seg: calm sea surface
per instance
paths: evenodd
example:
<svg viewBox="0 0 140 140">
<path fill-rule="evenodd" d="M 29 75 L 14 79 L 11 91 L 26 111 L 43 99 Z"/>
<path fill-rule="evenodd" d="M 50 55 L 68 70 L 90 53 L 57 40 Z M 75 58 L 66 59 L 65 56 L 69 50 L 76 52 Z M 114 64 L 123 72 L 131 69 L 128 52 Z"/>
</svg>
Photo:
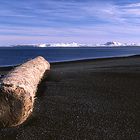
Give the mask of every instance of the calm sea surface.
<svg viewBox="0 0 140 140">
<path fill-rule="evenodd" d="M 59 47 L 55 48 L 50 47 L 46 48 L 32 47 L 28 48 L 22 47 L 0 47 L 0 66 L 14 65 L 22 63 L 32 58 L 34 58 L 37 56 L 42 56 L 48 60 L 50 62 L 57 62 L 70 61 L 77 60 L 103 58 L 114 57 L 127 56 L 136 55 L 140 55 L 140 47 L 89 47 L 75 48 L 71 47 L 65 48 L 62 47 L 58 48 Z"/>
</svg>

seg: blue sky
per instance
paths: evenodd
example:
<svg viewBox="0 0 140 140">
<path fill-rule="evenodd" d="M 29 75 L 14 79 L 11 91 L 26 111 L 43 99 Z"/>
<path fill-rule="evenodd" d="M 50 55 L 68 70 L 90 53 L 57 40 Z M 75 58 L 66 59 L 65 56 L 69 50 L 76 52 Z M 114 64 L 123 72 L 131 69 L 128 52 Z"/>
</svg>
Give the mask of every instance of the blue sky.
<svg viewBox="0 0 140 140">
<path fill-rule="evenodd" d="M 58 42 L 67 42 L 90 43 L 103 43 L 108 41 L 133 42 L 140 42 L 140 1 L 136 0 L 68 0 L 21 0 L 0 0 L 0 45 L 23 44 L 45 43 Z"/>
</svg>

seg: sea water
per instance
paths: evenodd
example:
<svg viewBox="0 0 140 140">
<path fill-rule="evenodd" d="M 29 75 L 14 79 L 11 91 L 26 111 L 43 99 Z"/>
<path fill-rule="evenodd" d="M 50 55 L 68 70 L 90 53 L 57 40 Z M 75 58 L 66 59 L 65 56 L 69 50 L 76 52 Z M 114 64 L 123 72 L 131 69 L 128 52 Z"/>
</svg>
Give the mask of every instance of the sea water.
<svg viewBox="0 0 140 140">
<path fill-rule="evenodd" d="M 98 47 L 74 47 L 50 47 L 43 48 L 37 47 L 29 47 L 29 48 L 22 46 L 24 47 L 19 46 L 21 47 L 0 47 L 0 66 L 4 66 L 21 64 L 22 63 L 38 56 L 42 56 L 47 60 L 50 62 L 59 62 L 70 61 L 81 60 L 92 59 L 103 58 L 116 57 L 125 56 L 140 55 L 140 47 Z"/>
</svg>

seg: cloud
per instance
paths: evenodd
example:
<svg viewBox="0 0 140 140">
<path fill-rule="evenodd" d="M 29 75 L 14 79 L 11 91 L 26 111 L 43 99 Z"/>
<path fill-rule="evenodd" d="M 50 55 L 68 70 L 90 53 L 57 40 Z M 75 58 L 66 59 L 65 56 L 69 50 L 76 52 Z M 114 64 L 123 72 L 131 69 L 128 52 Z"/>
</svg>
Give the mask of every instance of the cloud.
<svg viewBox="0 0 140 140">
<path fill-rule="evenodd" d="M 130 8 L 136 8 L 140 7 L 140 3 L 130 3 L 132 4 L 128 4 L 123 7 Z"/>
<path fill-rule="evenodd" d="M 73 41 L 81 43 L 98 43 L 105 42 L 109 40 L 114 40 L 126 42 L 131 42 L 133 38 L 133 40 L 134 42 L 139 40 L 139 36 L 140 30 L 137 26 L 133 27 L 132 25 L 123 25 L 121 26 L 115 25 L 101 24 L 103 25 L 90 26 L 84 27 L 86 26 L 76 27 L 72 27 L 66 28 L 68 27 L 54 28 L 49 28 L 51 27 L 46 28 L 26 27 L 19 28 L 19 27 L 12 28 L 14 29 L 4 27 L 0 29 L 1 34 L 0 41 L 1 43 L 6 41 L 7 44 L 11 44 L 10 43 L 14 44 L 39 43 L 44 42 L 42 43 L 57 42 L 73 42 Z M 17 43 L 12 43 L 15 42 Z"/>
<path fill-rule="evenodd" d="M 10 24 L 15 24 L 22 27 L 22 23 L 30 26 L 38 26 L 36 25 L 43 26 L 48 26 L 55 25 L 55 26 L 59 25 L 65 26 L 69 25 L 72 26 L 76 24 L 88 24 L 86 25 L 93 24 L 98 24 L 104 22 L 113 22 L 111 23 L 118 22 L 123 22 L 129 18 L 129 17 L 134 15 L 137 16 L 139 15 L 139 9 L 128 9 L 129 6 L 130 8 L 130 4 L 126 5 L 118 5 L 111 1 L 106 1 L 108 2 L 102 1 L 90 1 L 84 2 L 83 0 L 79 1 L 70 1 L 60 0 L 62 1 L 50 0 L 35 1 L 29 0 L 30 1 L 25 0 L 24 2 L 20 1 L 16 1 L 17 3 L 13 2 L 11 5 L 11 3 L 3 5 L 3 7 L 0 6 L 0 12 L 1 20 L 0 18 L 1 24 L 5 24 L 6 22 Z M 9 17 L 10 19 L 5 22 L 5 18 Z"/>
<path fill-rule="evenodd" d="M 78 0 L 69 0 L 71 1 L 62 0 L 58 1 L 54 0 L 43 0 L 39 1 L 27 0 L 23 1 L 13 0 L 12 2 L 8 0 L 1 2 L 0 8 L 0 33 L 1 39 L 0 37 L 1 42 L 6 42 L 6 35 L 8 42 L 30 42 L 49 41 L 64 41 L 76 41 L 95 42 L 109 40 L 128 40 L 132 39 L 137 41 L 140 34 L 139 26 L 140 20 L 140 11 L 139 9 L 140 3 L 127 3 L 127 0 L 122 5 L 120 0 L 117 4 L 115 0 L 104 1 L 102 0 L 98 1 L 94 0 L 93 1 L 89 0 L 88 1 Z"/>
</svg>

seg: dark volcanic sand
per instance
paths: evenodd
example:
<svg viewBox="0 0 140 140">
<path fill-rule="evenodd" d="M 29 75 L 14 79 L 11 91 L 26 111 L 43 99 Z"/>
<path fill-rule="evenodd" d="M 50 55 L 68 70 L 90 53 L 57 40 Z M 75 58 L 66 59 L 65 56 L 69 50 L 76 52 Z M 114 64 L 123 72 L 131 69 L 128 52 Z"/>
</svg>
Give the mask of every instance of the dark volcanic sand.
<svg viewBox="0 0 140 140">
<path fill-rule="evenodd" d="M 31 118 L 24 124 L 18 127 L 1 129 L 0 132 L 0 140 L 10 140 L 14 139 L 23 140 L 139 140 L 140 138 L 140 57 L 132 57 L 128 58 L 124 58 L 110 59 L 87 61 L 83 61 L 67 63 L 53 64 L 51 66 L 51 71 L 46 79 L 40 84 L 39 89 L 34 108 L 34 111 Z"/>
</svg>

